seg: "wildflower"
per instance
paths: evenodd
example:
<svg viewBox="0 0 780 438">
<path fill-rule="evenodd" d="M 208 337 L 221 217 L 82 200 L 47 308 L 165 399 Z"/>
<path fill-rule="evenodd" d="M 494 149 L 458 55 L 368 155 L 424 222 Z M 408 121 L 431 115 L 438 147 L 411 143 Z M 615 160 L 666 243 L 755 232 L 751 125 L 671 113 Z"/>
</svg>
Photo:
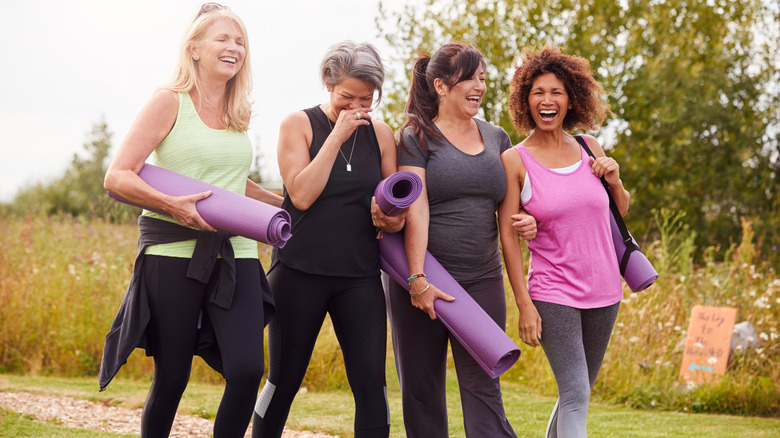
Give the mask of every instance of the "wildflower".
<svg viewBox="0 0 780 438">
<path fill-rule="evenodd" d="M 624 323 L 622 322 L 618 322 L 616 325 L 616 326 L 621 328 L 624 327 Z"/>
<path fill-rule="evenodd" d="M 632 336 L 629 340 L 630 343 L 635 343 L 639 341 L 639 337 L 635 336 Z"/>
<path fill-rule="evenodd" d="M 694 347 L 701 349 L 705 347 L 704 346 L 701 342 L 696 342 L 694 345 Z"/>
<path fill-rule="evenodd" d="M 750 297 L 754 297 L 756 296 L 756 292 L 755 290 L 751 290 L 748 294 Z"/>
<path fill-rule="evenodd" d="M 763 332 L 759 335 L 759 339 L 760 338 L 766 341 L 767 340 L 769 340 L 769 336 L 764 332 Z"/>
<path fill-rule="evenodd" d="M 719 360 L 715 357 L 711 357 L 707 359 L 707 363 L 710 365 L 713 365 L 717 363 L 718 361 Z"/>
<path fill-rule="evenodd" d="M 69 264 L 68 267 L 69 273 L 74 276 L 76 275 L 76 269 L 74 265 L 73 264 Z"/>
<path fill-rule="evenodd" d="M 654 407 L 656 406 L 656 400 L 652 400 L 651 402 L 651 406 Z"/>
<path fill-rule="evenodd" d="M 763 296 L 759 298 L 754 302 L 754 306 L 760 308 L 768 308 L 769 306 L 767 297 Z"/>
<path fill-rule="evenodd" d="M 681 327 L 679 326 L 675 326 L 674 329 L 674 331 L 680 331 L 681 329 Z"/>
<path fill-rule="evenodd" d="M 770 338 L 773 342 L 774 341 L 779 338 L 780 338 L 780 334 L 777 333 L 773 331 L 770 334 Z"/>
<path fill-rule="evenodd" d="M 686 279 L 686 276 L 685 275 L 681 275 L 680 280 L 681 283 L 684 283 Z"/>
<path fill-rule="evenodd" d="M 712 285 L 716 287 L 720 287 L 720 283 L 718 279 L 714 278 L 711 280 Z"/>
</svg>

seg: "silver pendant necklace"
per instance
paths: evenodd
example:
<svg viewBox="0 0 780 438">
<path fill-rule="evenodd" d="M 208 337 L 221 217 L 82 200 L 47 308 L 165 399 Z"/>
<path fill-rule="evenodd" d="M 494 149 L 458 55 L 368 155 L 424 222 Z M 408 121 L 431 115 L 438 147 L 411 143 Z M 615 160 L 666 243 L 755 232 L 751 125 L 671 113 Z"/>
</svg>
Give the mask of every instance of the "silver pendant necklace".
<svg viewBox="0 0 780 438">
<path fill-rule="evenodd" d="M 339 151 L 341 155 L 344 159 L 346 163 L 346 169 L 348 172 L 352 172 L 351 161 L 353 155 L 357 134 L 359 126 L 355 128 L 354 136 L 350 153 L 349 159 L 347 159 L 345 155 L 339 146 Z M 326 114 L 326 119 L 330 128 L 332 134 L 333 126 L 330 120 Z"/>
</svg>

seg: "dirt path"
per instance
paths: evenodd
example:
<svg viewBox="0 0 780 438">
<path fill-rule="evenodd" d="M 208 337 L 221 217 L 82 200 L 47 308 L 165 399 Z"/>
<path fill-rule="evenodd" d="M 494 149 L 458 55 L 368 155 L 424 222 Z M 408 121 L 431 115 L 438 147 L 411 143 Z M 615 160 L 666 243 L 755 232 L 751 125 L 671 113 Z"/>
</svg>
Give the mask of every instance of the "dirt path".
<svg viewBox="0 0 780 438">
<path fill-rule="evenodd" d="M 30 415 L 42 420 L 56 420 L 64 426 L 76 428 L 123 434 L 139 434 L 141 409 L 130 409 L 117 407 L 102 403 L 98 403 L 61 396 L 56 396 L 19 392 L 8 392 L 0 391 L 0 407 L 9 411 Z M 201 437 L 208 438 L 212 432 L 214 422 L 195 416 L 178 414 L 176 417 L 170 437 Z M 326 434 L 309 432 L 295 431 L 286 428 L 282 438 L 336 438 Z M 250 437 L 250 430 L 245 437 Z"/>
</svg>

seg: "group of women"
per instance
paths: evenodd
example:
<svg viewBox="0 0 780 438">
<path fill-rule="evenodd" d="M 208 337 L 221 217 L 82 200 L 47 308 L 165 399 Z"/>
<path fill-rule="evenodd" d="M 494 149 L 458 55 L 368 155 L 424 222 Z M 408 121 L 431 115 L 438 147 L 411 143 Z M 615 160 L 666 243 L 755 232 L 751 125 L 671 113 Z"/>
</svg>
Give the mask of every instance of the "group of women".
<svg viewBox="0 0 780 438">
<path fill-rule="evenodd" d="M 304 377 L 324 316 L 329 314 L 344 357 L 346 372 L 355 400 L 354 431 L 356 437 L 388 437 L 390 424 L 385 375 L 387 320 L 389 315 L 407 437 L 449 437 L 445 391 L 447 347 L 451 346 L 459 385 L 467 437 L 515 437 L 503 407 L 499 378 L 492 379 L 436 318 L 433 301 L 454 299 L 429 281 L 422 266 L 426 251 L 431 253 L 502 329 L 506 323 L 506 305 L 499 240 L 520 315 L 519 332 L 524 343 L 543 346 L 557 380 L 560 394 L 546 436 L 584 437 L 588 398 L 603 358 L 622 294 L 616 258 L 610 239 L 607 196 L 598 178 L 604 176 L 623 214 L 630 199 L 619 178 L 619 167 L 590 135 L 584 137 L 597 158 L 590 160 L 568 130 L 597 128 L 609 112 L 586 61 L 550 47 L 526 53 L 513 78 L 509 108 L 518 131 L 531 134 L 514 148 L 505 130 L 476 118 L 486 89 L 484 56 L 471 45 L 453 42 L 415 60 L 405 120 L 397 141 L 390 127 L 370 115 L 382 95 L 384 68 L 378 51 L 368 43 L 341 42 L 329 49 L 319 71 L 330 98 L 325 102 L 288 115 L 281 124 L 277 159 L 284 186 L 283 198 L 261 188 L 246 178 L 253 155 L 246 133 L 250 115 L 251 69 L 246 29 L 238 16 L 222 4 L 203 4 L 184 39 L 174 82 L 156 93 L 139 114 L 108 169 L 105 188 L 148 209 L 139 217 L 139 253 L 131 283 L 104 350 L 126 352 L 103 359 L 100 387 L 106 386 L 133 348 L 143 347 L 154 357 L 155 373 L 143 411 L 141 428 L 143 437 L 167 436 L 188 379 L 193 354 L 200 354 L 225 377 L 226 387 L 213 428 L 215 438 L 243 436 L 252 418 L 252 437 L 280 437 L 292 403 Z M 288 210 L 293 234 L 284 248 L 274 248 L 266 281 L 254 241 L 216 231 L 199 215 L 195 204 L 210 192 L 180 197 L 167 196 L 146 184 L 137 174 L 145 161 Z M 378 182 L 399 170 L 413 171 L 424 181 L 420 199 L 398 216 L 386 216 L 371 197 Z M 395 283 L 382 288 L 377 240 L 383 233 L 403 232 L 410 271 L 409 291 Z M 268 323 L 268 379 L 257 397 L 263 371 L 263 330 Z M 531 256 L 528 283 L 524 273 L 520 240 L 527 240 Z M 229 300 L 213 300 L 216 289 L 227 283 L 233 288 Z M 207 275 L 192 276 L 196 269 L 207 269 Z M 203 268 L 204 257 L 217 260 Z M 264 313 L 273 302 L 274 314 Z"/>
</svg>

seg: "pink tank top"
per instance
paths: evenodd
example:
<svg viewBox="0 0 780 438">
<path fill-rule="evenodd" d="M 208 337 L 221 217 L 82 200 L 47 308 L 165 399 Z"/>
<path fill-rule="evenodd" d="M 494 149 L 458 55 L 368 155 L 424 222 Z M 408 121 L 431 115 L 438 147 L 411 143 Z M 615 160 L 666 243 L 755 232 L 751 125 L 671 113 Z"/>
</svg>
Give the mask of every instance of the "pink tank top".
<svg viewBox="0 0 780 438">
<path fill-rule="evenodd" d="M 559 173 L 549 169 L 539 163 L 523 145 L 516 145 L 515 149 L 520 154 L 530 178 L 532 197 L 528 202 L 521 203 L 524 209 L 536 218 L 538 230 L 536 238 L 527 242 L 531 254 L 528 284 L 531 299 L 583 309 L 609 306 L 622 299 L 622 283 L 610 230 L 608 197 L 601 182 L 592 172 L 587 154 L 581 148 L 581 161 L 579 167 L 572 173 Z"/>
</svg>

